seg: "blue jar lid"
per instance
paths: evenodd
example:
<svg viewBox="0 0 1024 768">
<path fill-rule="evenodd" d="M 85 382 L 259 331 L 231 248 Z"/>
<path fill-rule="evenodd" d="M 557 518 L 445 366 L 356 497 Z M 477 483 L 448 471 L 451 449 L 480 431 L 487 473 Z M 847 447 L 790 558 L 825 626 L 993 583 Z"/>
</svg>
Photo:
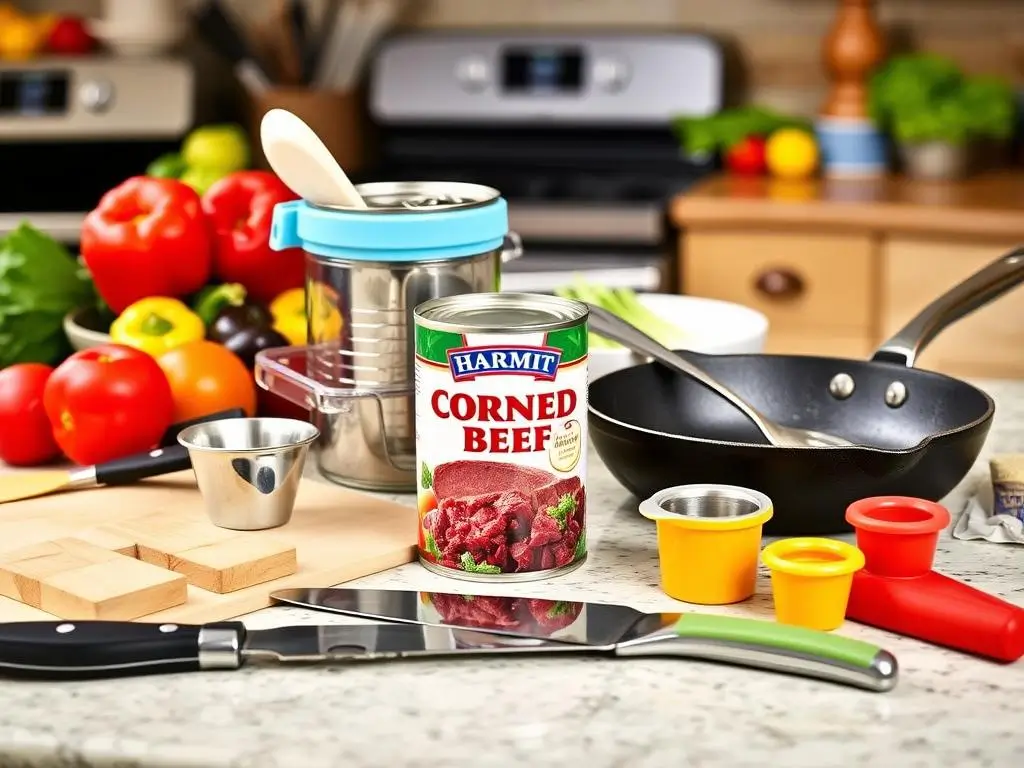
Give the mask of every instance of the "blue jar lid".
<svg viewBox="0 0 1024 768">
<path fill-rule="evenodd" d="M 322 207 L 299 199 L 275 205 L 269 242 L 273 251 L 297 247 L 323 258 L 353 261 L 409 262 L 472 256 L 501 248 L 508 231 L 508 204 L 495 190 L 477 185 L 441 182 L 379 182 L 356 186 L 368 205 L 368 209 Z"/>
</svg>

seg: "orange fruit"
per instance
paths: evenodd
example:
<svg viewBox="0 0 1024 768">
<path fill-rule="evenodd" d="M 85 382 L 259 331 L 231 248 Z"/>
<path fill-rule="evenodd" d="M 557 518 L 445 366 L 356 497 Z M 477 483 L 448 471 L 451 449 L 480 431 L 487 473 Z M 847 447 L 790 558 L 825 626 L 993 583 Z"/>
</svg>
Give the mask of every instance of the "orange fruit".
<svg viewBox="0 0 1024 768">
<path fill-rule="evenodd" d="M 186 421 L 231 408 L 243 408 L 248 416 L 255 415 L 257 398 L 256 385 L 253 375 L 236 355 L 225 347 L 212 341 L 200 340 L 174 348 L 160 355 L 157 360 L 171 387 L 175 408 L 175 422 Z"/>
</svg>

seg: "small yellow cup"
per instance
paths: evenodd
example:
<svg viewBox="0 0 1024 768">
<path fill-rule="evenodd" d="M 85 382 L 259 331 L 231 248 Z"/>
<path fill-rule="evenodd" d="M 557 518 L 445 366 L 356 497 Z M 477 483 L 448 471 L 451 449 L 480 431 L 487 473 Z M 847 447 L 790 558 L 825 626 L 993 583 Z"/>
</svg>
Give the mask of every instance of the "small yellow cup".
<svg viewBox="0 0 1024 768">
<path fill-rule="evenodd" d="M 674 599 L 700 605 L 716 605 L 740 602 L 754 595 L 763 524 L 773 516 L 772 501 L 762 493 L 737 486 L 701 484 L 678 486 L 660 491 L 641 503 L 639 509 L 642 515 L 656 522 L 662 590 Z"/>
<path fill-rule="evenodd" d="M 865 566 L 864 554 L 855 546 L 835 539 L 808 537 L 783 539 L 769 544 L 761 554 L 762 563 L 770 569 L 776 622 L 826 631 L 837 629 L 844 621 L 854 573 Z"/>
</svg>

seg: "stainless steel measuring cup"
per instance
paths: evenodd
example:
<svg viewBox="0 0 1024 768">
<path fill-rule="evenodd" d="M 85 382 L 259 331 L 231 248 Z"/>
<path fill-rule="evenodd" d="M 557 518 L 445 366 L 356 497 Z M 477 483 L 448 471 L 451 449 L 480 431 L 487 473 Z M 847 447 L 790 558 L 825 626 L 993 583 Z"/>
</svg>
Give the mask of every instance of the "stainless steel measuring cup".
<svg viewBox="0 0 1024 768">
<path fill-rule="evenodd" d="M 290 521 L 309 446 L 319 435 L 319 429 L 306 421 L 281 418 L 233 418 L 197 424 L 180 432 L 176 440 L 188 450 L 207 516 L 219 527 L 236 530 L 259 530 L 281 526 Z"/>
</svg>

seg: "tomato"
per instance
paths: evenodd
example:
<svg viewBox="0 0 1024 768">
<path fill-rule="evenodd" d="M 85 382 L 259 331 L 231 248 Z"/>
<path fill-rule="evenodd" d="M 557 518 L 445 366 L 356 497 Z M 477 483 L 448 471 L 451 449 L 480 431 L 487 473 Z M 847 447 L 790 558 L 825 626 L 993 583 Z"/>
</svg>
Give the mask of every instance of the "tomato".
<svg viewBox="0 0 1024 768">
<path fill-rule="evenodd" d="M 766 151 L 766 139 L 761 136 L 748 136 L 728 149 L 725 158 L 726 165 L 729 171 L 736 174 L 753 176 L 762 174 L 767 170 Z"/>
<path fill-rule="evenodd" d="M 156 360 L 168 380 L 173 393 L 175 421 L 184 421 L 202 417 L 211 413 L 232 408 L 243 408 L 250 418 L 256 411 L 256 384 L 253 376 L 238 357 L 224 346 L 211 341 L 200 340 L 174 348 L 160 355 Z"/>
<path fill-rule="evenodd" d="M 78 464 L 94 464 L 149 450 L 156 446 L 173 420 L 173 400 L 169 384 L 155 360 L 145 352 L 120 344 L 107 344 L 74 353 L 56 368 L 46 383 L 43 396 L 44 406 L 56 441 L 66 456 Z"/>
<path fill-rule="evenodd" d="M 44 387 L 53 370 L 50 366 L 38 363 L 23 363 L 10 366 L 0 371 L 0 459 L 11 466 L 33 466 L 51 461 L 60 455 L 60 448 L 56 443 L 43 404 Z"/>
</svg>

